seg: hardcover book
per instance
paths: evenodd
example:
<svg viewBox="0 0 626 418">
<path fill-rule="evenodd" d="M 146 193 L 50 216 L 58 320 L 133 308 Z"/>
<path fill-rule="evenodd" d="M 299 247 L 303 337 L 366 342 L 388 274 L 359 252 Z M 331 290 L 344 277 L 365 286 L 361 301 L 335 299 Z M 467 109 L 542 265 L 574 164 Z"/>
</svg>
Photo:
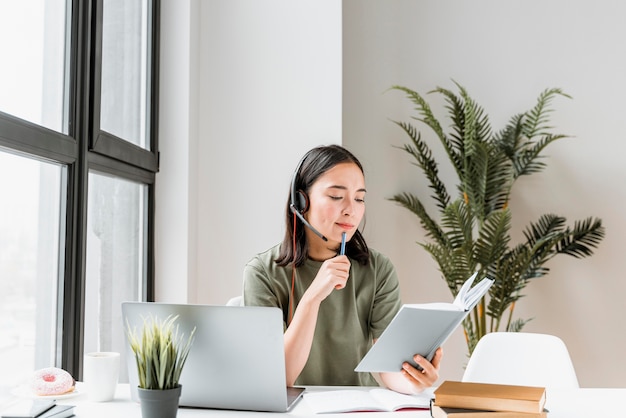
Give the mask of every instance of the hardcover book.
<svg viewBox="0 0 626 418">
<path fill-rule="evenodd" d="M 431 417 L 434 418 L 548 418 L 548 411 L 544 409 L 544 412 L 532 413 L 505 411 L 495 411 L 475 409 L 460 408 L 440 407 L 436 405 L 431 405 Z"/>
<path fill-rule="evenodd" d="M 546 392 L 544 387 L 478 383 L 451 381 L 444 381 L 434 392 L 434 405 L 441 407 L 447 407 L 490 410 L 495 411 L 538 413 L 544 412 L 546 397 Z"/>
</svg>

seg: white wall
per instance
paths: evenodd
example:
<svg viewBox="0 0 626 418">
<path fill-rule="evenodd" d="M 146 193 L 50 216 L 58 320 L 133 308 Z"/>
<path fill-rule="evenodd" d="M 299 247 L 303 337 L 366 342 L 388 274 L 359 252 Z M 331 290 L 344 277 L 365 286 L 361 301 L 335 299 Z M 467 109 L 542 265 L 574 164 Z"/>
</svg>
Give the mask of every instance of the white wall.
<svg viewBox="0 0 626 418">
<path fill-rule="evenodd" d="M 393 84 L 405 85 L 424 94 L 438 86 L 455 90 L 452 78 L 466 87 L 474 99 L 484 106 L 495 129 L 501 129 L 513 114 L 530 108 L 543 88 L 560 87 L 574 98 L 553 101 L 555 131 L 574 136 L 549 146 L 546 170 L 517 182 L 512 199 L 515 243 L 521 241 L 521 230 L 540 215 L 551 212 L 565 216 L 571 222 L 591 216 L 601 217 L 608 234 L 593 257 L 579 260 L 563 255 L 549 262 L 550 274 L 527 286 L 526 296 L 516 306 L 518 316 L 533 319 L 524 330 L 558 334 L 569 347 L 582 386 L 624 386 L 626 382 L 626 337 L 623 324 L 626 308 L 622 298 L 626 290 L 622 237 L 626 235 L 626 223 L 621 209 L 626 205 L 626 166 L 623 162 L 626 104 L 623 99 L 626 89 L 626 29 L 621 18 L 626 14 L 626 3 L 615 1 L 543 1 L 459 0 L 413 1 L 344 0 L 343 144 L 357 151 L 368 170 L 366 180 L 368 188 L 367 229 L 368 244 L 390 255 L 400 273 L 405 302 L 452 300 L 431 256 L 414 242 L 426 239 L 416 216 L 386 200 L 398 191 L 413 191 L 427 201 L 430 193 L 419 170 L 410 164 L 407 154 L 392 147 L 403 145 L 408 139 L 390 120 L 409 121 L 413 106 L 397 91 L 385 92 Z M 446 354 L 442 372 L 444 378 L 460 378 L 466 361 L 464 340 L 460 331 L 443 347 Z M 431 133 L 416 124 L 427 135 L 442 161 L 447 162 Z M 445 162 L 441 168 L 451 185 L 455 178 Z M 438 114 L 443 116 L 441 101 L 434 101 Z"/>
<path fill-rule="evenodd" d="M 336 1 L 231 0 L 202 2 L 201 9 L 199 106 L 200 112 L 198 156 L 199 175 L 198 190 L 198 301 L 220 303 L 241 292 L 242 273 L 245 263 L 255 254 L 266 249 L 282 240 L 284 212 L 291 176 L 300 157 L 310 148 L 321 143 L 339 143 L 341 139 L 341 3 Z"/>
<path fill-rule="evenodd" d="M 198 2 L 193 0 L 167 0 L 161 2 L 160 102 L 159 107 L 160 114 L 159 129 L 160 171 L 156 177 L 156 207 L 155 220 L 156 258 L 155 262 L 156 278 L 156 298 L 163 301 L 182 302 L 192 300 L 197 291 L 197 277 L 195 273 L 197 261 L 197 198 L 196 187 L 200 180 L 197 173 L 198 121 L 197 89 L 198 81 L 198 33 L 199 29 Z"/>
<path fill-rule="evenodd" d="M 255 254 L 281 241 L 284 229 L 283 217 L 291 176 L 300 157 L 313 146 L 341 142 L 341 2 L 332 0 L 291 1 L 287 0 L 231 0 L 191 1 L 163 0 L 162 4 L 161 93 L 160 131 L 161 169 L 157 177 L 157 259 L 156 264 L 157 300 L 198 303 L 224 303 L 231 297 L 241 293 L 242 272 L 245 264 Z"/>
<path fill-rule="evenodd" d="M 626 289 L 619 239 L 626 234 L 621 208 L 626 205 L 626 168 L 622 160 L 625 105 L 621 98 L 626 90 L 626 51 L 623 46 L 626 29 L 621 21 L 626 5 L 616 0 L 587 1 L 409 0 L 335 0 L 294 2 L 287 0 L 162 0 L 161 135 L 161 171 L 157 177 L 157 300 L 221 303 L 241 291 L 242 266 L 254 254 L 281 240 L 283 213 L 291 174 L 300 156 L 313 145 L 344 142 L 365 164 L 368 193 L 366 236 L 370 245 L 390 255 L 400 274 L 405 302 L 447 300 L 451 298 L 431 258 L 414 243 L 424 238 L 416 218 L 387 200 L 395 192 L 409 190 L 425 192 L 418 172 L 395 146 L 406 140 L 388 119 L 407 119 L 412 109 L 399 93 L 384 91 L 395 83 L 425 92 L 438 85 L 453 88 L 451 78 L 461 82 L 486 109 L 496 130 L 514 113 L 529 108 L 544 87 L 561 87 L 574 98 L 554 101 L 554 121 L 559 130 L 575 137 L 550 146 L 546 171 L 517 183 L 512 204 L 516 232 L 547 211 L 564 215 L 571 221 L 593 215 L 603 219 L 608 235 L 595 255 L 587 259 L 558 258 L 550 262 L 551 274 L 530 285 L 516 312 L 523 317 L 535 317 L 525 330 L 557 334 L 568 343 L 582 386 L 624 386 L 626 382 L 626 340 L 621 322 L 625 309 L 621 299 Z M 465 344 L 460 333 L 446 343 L 442 378 L 460 378 L 465 360 Z"/>
</svg>

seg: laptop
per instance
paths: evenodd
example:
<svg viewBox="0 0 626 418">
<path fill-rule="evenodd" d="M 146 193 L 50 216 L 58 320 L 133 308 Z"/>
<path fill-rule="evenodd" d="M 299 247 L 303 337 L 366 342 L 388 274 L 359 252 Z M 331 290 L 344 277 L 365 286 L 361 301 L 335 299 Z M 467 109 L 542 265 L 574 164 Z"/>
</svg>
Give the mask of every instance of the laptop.
<svg viewBox="0 0 626 418">
<path fill-rule="evenodd" d="M 179 406 L 184 407 L 281 412 L 287 412 L 302 395 L 304 388 L 286 387 L 282 312 L 278 308 L 270 307 L 176 304 L 149 302 L 122 302 L 122 316 L 125 329 L 126 321 L 139 332 L 143 326 L 143 319 L 151 316 L 164 319 L 171 315 L 179 315 L 176 323 L 185 340 L 196 326 L 195 338 L 179 381 L 182 386 Z M 138 401 L 137 391 L 138 381 L 136 365 L 133 353 L 127 340 L 126 356 L 132 399 Z"/>
</svg>

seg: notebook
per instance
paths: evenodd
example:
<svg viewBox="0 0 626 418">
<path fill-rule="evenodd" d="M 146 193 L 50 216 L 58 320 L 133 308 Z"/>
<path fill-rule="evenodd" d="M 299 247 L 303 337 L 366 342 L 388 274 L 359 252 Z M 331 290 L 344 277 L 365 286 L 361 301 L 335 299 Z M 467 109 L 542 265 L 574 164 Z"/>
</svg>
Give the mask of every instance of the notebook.
<svg viewBox="0 0 626 418">
<path fill-rule="evenodd" d="M 152 315 L 164 320 L 169 315 L 179 315 L 177 322 L 180 332 L 188 336 L 195 325 L 196 329 L 194 341 L 179 381 L 182 386 L 179 406 L 186 407 L 281 412 L 287 411 L 302 395 L 304 388 L 287 388 L 286 383 L 282 313 L 278 308 L 266 307 L 179 304 L 145 302 L 124 302 L 121 309 L 125 328 L 127 322 L 139 331 L 143 325 L 143 319 Z M 126 356 L 132 399 L 138 401 L 137 392 L 138 382 L 135 359 L 127 342 Z"/>
</svg>

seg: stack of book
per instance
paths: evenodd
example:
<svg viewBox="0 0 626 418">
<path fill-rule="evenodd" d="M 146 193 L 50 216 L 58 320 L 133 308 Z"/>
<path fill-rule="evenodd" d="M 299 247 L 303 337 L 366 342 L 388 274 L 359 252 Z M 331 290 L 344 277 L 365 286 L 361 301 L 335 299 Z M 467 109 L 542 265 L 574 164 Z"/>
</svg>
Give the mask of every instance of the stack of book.
<svg viewBox="0 0 626 418">
<path fill-rule="evenodd" d="M 11 404 L 5 409 L 0 410 L 0 417 L 5 418 L 66 418 L 74 415 L 73 408 L 74 410 L 74 405 L 57 405 L 55 400 L 37 399 L 21 399 L 16 402 Z"/>
<path fill-rule="evenodd" d="M 545 408 L 546 392 L 544 387 L 477 383 L 468 382 L 444 381 L 434 392 L 434 398 L 431 403 L 431 417 L 436 418 L 547 418 L 548 412 Z"/>
</svg>

